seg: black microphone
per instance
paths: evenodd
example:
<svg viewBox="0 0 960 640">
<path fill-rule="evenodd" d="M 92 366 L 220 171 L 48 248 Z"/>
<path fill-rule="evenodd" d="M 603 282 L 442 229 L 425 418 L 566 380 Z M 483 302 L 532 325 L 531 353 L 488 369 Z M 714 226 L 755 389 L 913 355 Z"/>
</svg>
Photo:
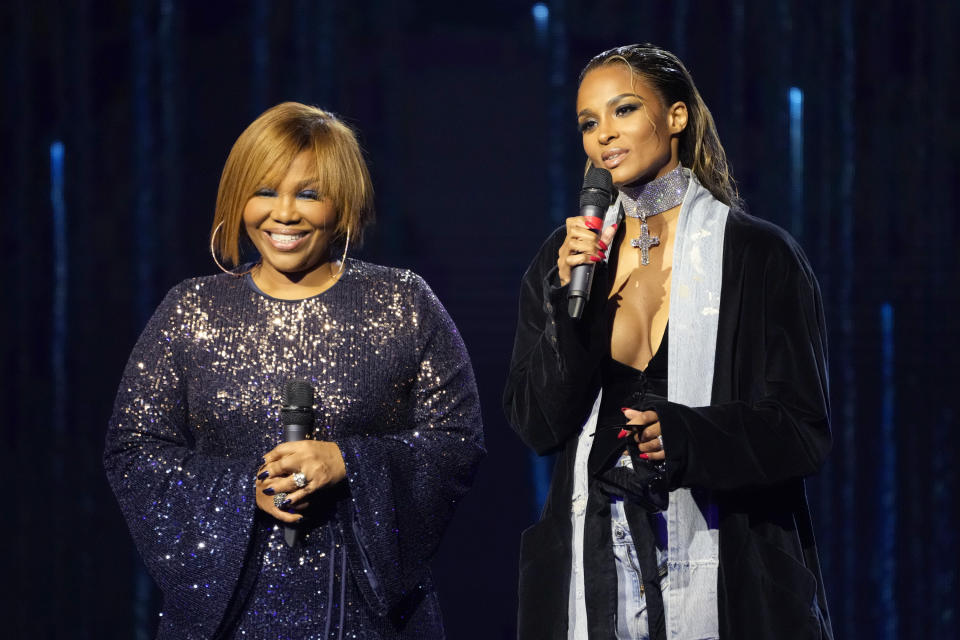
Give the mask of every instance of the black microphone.
<svg viewBox="0 0 960 640">
<path fill-rule="evenodd" d="M 284 441 L 289 442 L 304 440 L 309 429 L 313 428 L 314 416 L 313 406 L 314 402 L 314 389 L 308 382 L 299 380 L 289 380 L 284 387 L 283 400 L 283 405 L 280 411 Z M 298 531 L 295 527 L 284 525 L 284 539 L 289 547 L 293 547 L 297 539 Z"/>
<path fill-rule="evenodd" d="M 580 196 L 580 215 L 596 223 L 595 233 L 600 234 L 604 218 L 612 199 L 613 186 L 611 173 L 605 169 L 591 167 L 585 175 Z M 576 265 L 572 270 L 568 298 L 568 311 L 570 316 L 575 319 L 580 319 L 590 295 L 594 270 L 594 263 Z"/>
</svg>

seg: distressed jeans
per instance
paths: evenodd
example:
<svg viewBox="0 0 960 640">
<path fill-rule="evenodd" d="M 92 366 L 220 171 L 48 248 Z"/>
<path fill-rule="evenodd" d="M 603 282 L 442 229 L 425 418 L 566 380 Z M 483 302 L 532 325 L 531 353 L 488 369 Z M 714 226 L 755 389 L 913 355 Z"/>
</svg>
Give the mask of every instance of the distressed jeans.
<svg viewBox="0 0 960 640">
<path fill-rule="evenodd" d="M 616 498 L 611 501 L 611 515 L 612 547 L 617 573 L 618 593 L 616 639 L 621 640 L 649 640 L 646 603 L 638 558 L 626 516 L 622 499 Z M 662 592 L 666 593 L 669 583 L 669 575 L 665 575 L 661 581 Z M 629 458 L 622 458 L 619 465 L 629 466 Z M 663 604 L 666 606 L 666 596 Z"/>
</svg>

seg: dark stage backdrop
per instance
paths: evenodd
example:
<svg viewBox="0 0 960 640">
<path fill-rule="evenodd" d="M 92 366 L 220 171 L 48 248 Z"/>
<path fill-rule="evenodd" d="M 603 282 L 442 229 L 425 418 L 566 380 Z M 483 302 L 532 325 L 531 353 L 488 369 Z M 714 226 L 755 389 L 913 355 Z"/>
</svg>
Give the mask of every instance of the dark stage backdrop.
<svg viewBox="0 0 960 640">
<path fill-rule="evenodd" d="M 10 0 L 0 8 L 2 84 L 3 198 L 2 429 L 5 508 L 2 557 L 4 637 L 46 638 L 148 638 L 155 629 L 159 600 L 139 561 L 101 469 L 102 438 L 123 364 L 145 320 L 168 288 L 185 277 L 214 272 L 206 246 L 220 170 L 233 140 L 259 112 L 289 98 L 317 104 L 341 114 L 358 128 L 374 174 L 379 222 L 361 256 L 372 261 L 413 268 L 430 282 L 460 327 L 473 359 L 482 395 L 489 454 L 434 563 L 450 638 L 513 638 L 519 534 L 535 519 L 549 464 L 532 458 L 504 423 L 499 400 L 509 358 L 519 278 L 543 238 L 575 209 L 582 162 L 573 109 L 577 71 L 592 54 L 614 45 L 649 40 L 673 49 L 686 61 L 713 112 L 749 210 L 790 230 L 806 249 L 821 282 L 829 325 L 835 449 L 822 473 L 808 484 L 838 638 L 953 638 L 958 621 L 957 370 L 960 360 L 958 249 L 958 3 L 842 0 L 546 2 L 500 0 L 472 3 L 403 0 L 246 2 Z"/>
</svg>

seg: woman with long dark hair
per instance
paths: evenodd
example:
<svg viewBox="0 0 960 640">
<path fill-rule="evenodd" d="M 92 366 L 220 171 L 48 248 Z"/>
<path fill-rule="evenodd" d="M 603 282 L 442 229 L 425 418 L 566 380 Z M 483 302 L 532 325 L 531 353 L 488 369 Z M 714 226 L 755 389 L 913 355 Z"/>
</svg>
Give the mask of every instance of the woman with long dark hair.
<svg viewBox="0 0 960 640">
<path fill-rule="evenodd" d="M 409 271 L 374 265 L 346 257 L 372 219 L 372 186 L 355 134 L 333 114 L 299 103 L 282 103 L 260 115 L 238 138 L 223 169 L 210 241 L 214 262 L 237 266 L 226 273 L 184 281 L 169 292 L 140 336 L 124 372 L 107 436 L 105 462 L 107 474 L 143 560 L 164 595 L 159 638 L 436 638 L 444 633 L 428 564 L 458 501 L 470 486 L 483 446 L 478 397 L 468 356 L 453 322 L 425 282 Z M 285 411 L 306 426 L 306 439 L 284 443 L 282 417 Z M 240 265 L 243 246 L 256 253 L 253 262 Z"/>
<path fill-rule="evenodd" d="M 651 45 L 630 45 L 603 52 L 590 61 L 581 75 L 575 111 L 589 167 L 608 169 L 618 194 L 602 225 L 582 216 L 572 217 L 546 241 L 523 278 L 517 334 L 504 401 L 508 419 L 524 441 L 539 454 L 559 453 L 542 519 L 521 537 L 520 638 L 762 638 L 774 640 L 832 637 L 803 480 L 818 470 L 831 445 L 823 313 L 817 284 L 802 250 L 784 231 L 743 212 L 712 118 L 684 65 L 672 53 Z M 593 295 L 579 320 L 568 316 L 567 293 L 573 267 L 594 263 Z"/>
</svg>

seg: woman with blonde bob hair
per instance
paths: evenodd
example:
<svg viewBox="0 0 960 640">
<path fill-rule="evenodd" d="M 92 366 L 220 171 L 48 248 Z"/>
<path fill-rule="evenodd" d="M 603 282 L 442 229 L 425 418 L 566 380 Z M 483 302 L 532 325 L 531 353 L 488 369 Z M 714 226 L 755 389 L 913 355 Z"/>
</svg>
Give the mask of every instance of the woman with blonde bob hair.
<svg viewBox="0 0 960 640">
<path fill-rule="evenodd" d="M 712 117 L 681 60 L 663 48 L 640 43 L 608 50 L 592 58 L 581 73 L 575 112 L 592 184 L 610 187 L 612 199 L 597 204 L 597 216 L 572 216 L 546 240 L 523 279 L 514 351 L 504 399 L 507 417 L 525 443 L 539 454 L 559 453 L 542 518 L 521 537 L 520 638 L 717 639 L 830 639 L 832 634 L 803 480 L 818 470 L 831 446 L 824 319 L 818 286 L 803 251 L 784 231 L 743 212 Z M 584 308 L 570 292 L 574 269 L 594 264 L 592 294 Z"/>
<path fill-rule="evenodd" d="M 159 638 L 307 637 L 442 638 L 442 622 L 428 564 L 457 503 L 467 490 L 484 451 L 477 390 L 466 350 L 451 319 L 424 281 L 409 271 L 374 265 L 347 257 L 373 218 L 371 181 L 354 133 L 331 113 L 290 101 L 267 110 L 241 134 L 230 153 L 221 178 L 210 242 L 213 259 L 226 273 L 187 280 L 171 290 L 144 329 L 125 368 L 107 435 L 104 466 L 140 553 L 164 596 Z M 240 256 L 252 249 L 257 256 L 245 263 Z"/>
</svg>

